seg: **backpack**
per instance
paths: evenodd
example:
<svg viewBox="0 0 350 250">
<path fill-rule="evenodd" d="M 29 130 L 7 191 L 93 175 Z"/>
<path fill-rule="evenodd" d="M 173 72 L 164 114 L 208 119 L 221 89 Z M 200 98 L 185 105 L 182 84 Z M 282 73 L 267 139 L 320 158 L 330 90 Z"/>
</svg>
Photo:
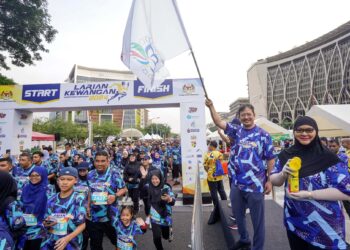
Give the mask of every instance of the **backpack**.
<svg viewBox="0 0 350 250">
<path fill-rule="evenodd" d="M 224 175 L 224 172 L 222 164 L 220 160 L 218 158 L 215 163 L 216 167 L 215 172 L 213 174 L 214 177 L 220 176 Z"/>
</svg>

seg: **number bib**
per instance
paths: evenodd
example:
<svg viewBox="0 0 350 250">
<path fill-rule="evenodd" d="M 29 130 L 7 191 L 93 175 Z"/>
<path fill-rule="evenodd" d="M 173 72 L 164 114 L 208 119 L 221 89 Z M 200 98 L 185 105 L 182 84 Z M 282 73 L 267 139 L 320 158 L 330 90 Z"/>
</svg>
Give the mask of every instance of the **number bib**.
<svg viewBox="0 0 350 250">
<path fill-rule="evenodd" d="M 75 186 L 74 189 L 76 192 L 81 193 L 87 193 L 89 189 L 87 186 Z"/>
<path fill-rule="evenodd" d="M 26 226 L 36 226 L 37 224 L 37 218 L 32 214 L 23 214 L 24 220 L 25 218 Z"/>
<path fill-rule="evenodd" d="M 107 203 L 108 193 L 106 192 L 93 192 L 91 198 L 93 204 L 96 205 L 106 205 Z"/>
<path fill-rule="evenodd" d="M 54 213 L 50 216 L 52 216 L 53 220 L 57 222 L 57 223 L 54 227 L 53 225 L 53 230 L 52 232 L 53 234 L 62 236 L 67 235 L 68 223 L 68 218 L 67 214 L 61 213 Z"/>
<path fill-rule="evenodd" d="M 124 250 L 133 250 L 133 243 L 131 237 L 123 236 L 119 235 L 121 236 L 118 236 L 117 247 L 117 249 Z"/>
<path fill-rule="evenodd" d="M 150 213 L 151 217 L 154 221 L 159 222 L 161 221 L 161 217 L 159 213 L 152 207 L 151 206 Z"/>
</svg>

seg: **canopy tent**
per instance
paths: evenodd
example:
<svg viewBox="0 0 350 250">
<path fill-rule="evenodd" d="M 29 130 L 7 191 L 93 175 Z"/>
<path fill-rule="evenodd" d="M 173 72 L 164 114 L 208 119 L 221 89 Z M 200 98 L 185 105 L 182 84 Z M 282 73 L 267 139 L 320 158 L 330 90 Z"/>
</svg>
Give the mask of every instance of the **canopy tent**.
<svg viewBox="0 0 350 250">
<path fill-rule="evenodd" d="M 315 105 L 308 111 L 306 115 L 311 117 L 315 119 L 318 125 L 319 131 L 319 136 L 329 137 L 333 137 L 350 136 L 350 104 L 345 104 L 343 105 Z"/>
<path fill-rule="evenodd" d="M 130 128 L 128 129 L 124 129 L 121 134 L 120 137 L 124 138 L 128 137 L 133 138 L 139 138 L 143 137 L 143 136 L 142 132 L 134 128 Z"/>
<path fill-rule="evenodd" d="M 141 138 L 144 140 L 151 140 L 152 138 L 152 136 L 147 133 L 146 135 Z"/>
<path fill-rule="evenodd" d="M 50 134 L 46 134 L 32 131 L 32 141 L 55 141 L 55 136 Z"/>
<path fill-rule="evenodd" d="M 160 135 L 156 134 L 152 134 L 151 137 L 152 139 L 157 140 L 161 140 L 162 138 Z"/>
<path fill-rule="evenodd" d="M 262 128 L 266 131 L 272 135 L 289 135 L 290 133 L 288 130 L 270 121 L 264 117 L 260 117 L 255 120 L 255 124 Z"/>
<path fill-rule="evenodd" d="M 216 132 L 212 132 L 211 134 L 207 135 L 207 139 L 214 140 L 221 140 L 221 138 L 219 134 L 218 135 L 218 131 L 214 131 Z"/>
</svg>

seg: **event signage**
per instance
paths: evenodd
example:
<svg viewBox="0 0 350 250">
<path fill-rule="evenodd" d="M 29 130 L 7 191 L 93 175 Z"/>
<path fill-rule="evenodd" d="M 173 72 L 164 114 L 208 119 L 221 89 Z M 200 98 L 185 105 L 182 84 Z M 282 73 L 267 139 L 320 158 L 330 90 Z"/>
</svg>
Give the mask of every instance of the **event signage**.
<svg viewBox="0 0 350 250">
<path fill-rule="evenodd" d="M 22 99 L 23 101 L 27 101 L 35 103 L 42 103 L 51 101 L 55 101 L 59 100 L 60 96 L 60 84 L 34 84 L 32 85 L 23 85 L 22 94 Z"/>
<path fill-rule="evenodd" d="M 130 82 L 126 81 L 119 81 L 117 82 L 110 82 L 92 83 L 70 84 L 65 86 L 63 98 L 75 98 L 86 99 L 90 101 L 102 101 L 107 104 L 114 103 L 119 101 L 123 98 L 127 96 Z"/>
<path fill-rule="evenodd" d="M 173 84 L 172 80 L 166 80 L 159 86 L 154 89 L 150 89 L 145 86 L 141 81 L 137 80 L 138 81 L 134 81 L 134 96 L 137 97 L 145 98 L 150 99 L 154 99 L 163 97 L 172 96 L 173 94 Z"/>
</svg>

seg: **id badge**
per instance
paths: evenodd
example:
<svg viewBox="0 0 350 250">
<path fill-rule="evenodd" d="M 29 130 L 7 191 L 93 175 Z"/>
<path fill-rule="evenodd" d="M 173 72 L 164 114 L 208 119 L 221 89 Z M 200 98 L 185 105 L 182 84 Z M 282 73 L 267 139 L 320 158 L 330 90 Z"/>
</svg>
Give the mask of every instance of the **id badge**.
<svg viewBox="0 0 350 250">
<path fill-rule="evenodd" d="M 52 217 L 57 223 L 53 228 L 52 234 L 58 235 L 62 236 L 67 235 L 68 223 L 68 219 L 69 219 L 67 215 L 65 214 L 52 214 Z"/>
<path fill-rule="evenodd" d="M 150 211 L 151 219 L 157 222 L 160 222 L 161 221 L 161 217 L 159 213 L 152 207 L 151 207 Z"/>
<path fill-rule="evenodd" d="M 133 250 L 133 245 L 132 241 L 129 237 L 125 237 L 126 236 L 122 237 L 118 237 L 117 245 L 117 249 L 124 250 Z"/>
<path fill-rule="evenodd" d="M 37 218 L 32 214 L 23 214 L 24 220 L 25 218 L 26 226 L 36 226 L 37 224 Z"/>
<path fill-rule="evenodd" d="M 107 205 L 107 203 L 108 193 L 106 192 L 93 192 L 91 198 L 93 204 L 96 205 Z"/>
</svg>

